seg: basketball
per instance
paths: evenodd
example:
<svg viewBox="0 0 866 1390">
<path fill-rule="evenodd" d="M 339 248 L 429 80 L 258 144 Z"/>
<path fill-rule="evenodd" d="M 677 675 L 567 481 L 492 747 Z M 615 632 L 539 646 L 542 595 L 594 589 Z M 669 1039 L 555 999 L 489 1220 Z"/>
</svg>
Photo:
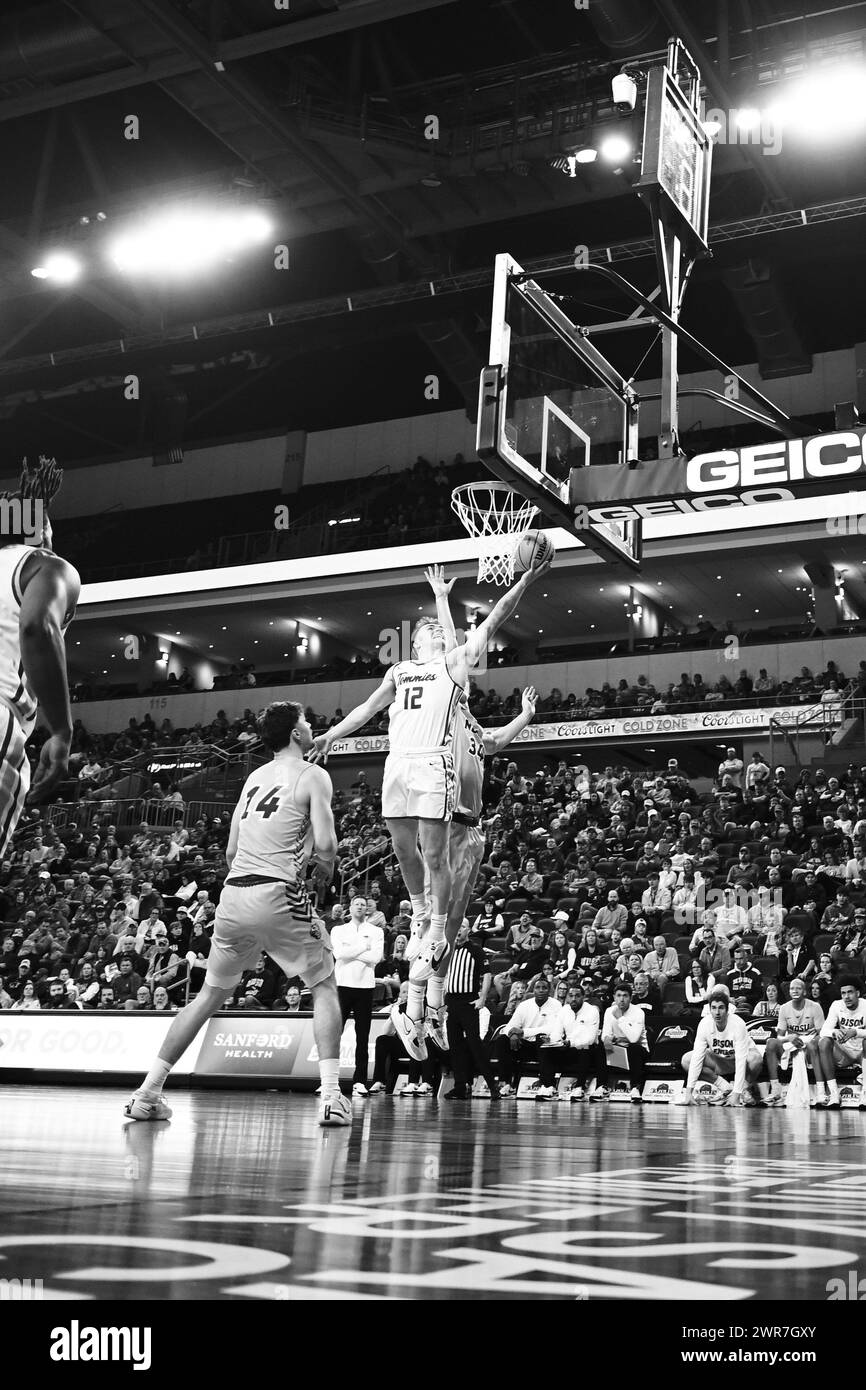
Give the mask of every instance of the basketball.
<svg viewBox="0 0 866 1390">
<path fill-rule="evenodd" d="M 537 564 L 555 555 L 555 549 L 552 542 L 545 532 L 530 530 L 522 538 L 519 544 L 516 555 L 517 567 L 520 571 L 527 571 Z"/>
</svg>

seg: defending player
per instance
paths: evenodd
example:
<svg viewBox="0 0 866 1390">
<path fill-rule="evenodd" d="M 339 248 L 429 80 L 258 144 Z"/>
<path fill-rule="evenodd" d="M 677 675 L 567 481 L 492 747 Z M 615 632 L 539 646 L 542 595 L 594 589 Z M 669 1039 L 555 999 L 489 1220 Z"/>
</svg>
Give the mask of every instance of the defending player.
<svg viewBox="0 0 866 1390">
<path fill-rule="evenodd" d="M 548 570 L 552 557 L 548 552 L 507 591 L 465 643 L 446 654 L 446 638 L 440 621 L 423 617 L 412 632 L 413 658 L 390 667 L 378 689 L 340 722 L 315 740 L 314 759 L 325 759 L 333 742 L 360 730 L 373 716 L 389 706 L 389 753 L 385 764 L 382 792 L 382 811 L 412 904 L 412 927 L 413 947 L 410 980 L 416 986 L 424 984 L 448 955 L 445 927 L 451 899 L 449 828 L 454 806 L 453 732 L 458 702 L 468 678 L 499 629 L 515 611 L 528 587 Z M 422 1060 L 427 1053 L 423 1038 L 424 990 L 414 989 L 397 1027 L 409 1055 Z M 429 875 L 432 910 L 426 906 L 425 870 Z"/>
<path fill-rule="evenodd" d="M 534 718 L 537 698 L 536 690 L 531 686 L 522 691 L 522 713 L 501 729 L 482 729 L 470 711 L 466 691 L 459 698 L 454 730 L 455 805 L 449 835 L 449 849 L 452 877 L 452 894 L 446 922 L 446 939 L 450 953 L 462 924 L 484 855 L 486 837 L 480 828 L 485 757 L 502 752 Z M 437 1046 L 445 1049 L 446 1043 L 442 1027 L 443 992 L 449 962 L 444 958 L 427 981 L 426 994 L 428 1032 Z M 437 615 L 445 633 L 447 652 L 458 646 L 448 599 L 455 580 L 445 581 L 443 567 L 435 564 L 424 571 L 436 599 Z"/>
<path fill-rule="evenodd" d="M 742 1019 L 730 1009 L 730 998 L 726 990 L 714 990 L 709 999 L 710 1014 L 699 1022 L 696 1033 L 694 1050 L 683 1057 L 682 1064 L 687 1073 L 686 1088 L 676 1097 L 674 1104 L 686 1105 L 691 1103 L 693 1089 L 700 1078 L 714 1083 L 717 1098 L 713 1103 L 735 1106 L 754 1103 L 753 1097 L 746 1099 L 747 1089 L 759 1076 L 762 1066 L 762 1058 Z M 727 1079 L 733 1075 L 733 1084 Z"/>
<path fill-rule="evenodd" d="M 163 1120 L 172 1115 L 161 1096 L 167 1075 L 205 1023 L 216 1012 L 263 950 L 290 976 L 300 975 L 313 994 L 314 1034 L 320 1059 L 321 1093 L 319 1124 L 325 1127 L 351 1124 L 351 1106 L 339 1089 L 339 1055 L 342 1021 L 328 933 L 314 912 L 304 884 L 305 863 L 312 863 L 317 891 L 321 895 L 333 878 L 337 844 L 331 804 L 332 783 L 324 769 L 305 761 L 314 739 L 300 703 L 274 702 L 258 715 L 258 732 L 275 757 L 248 776 L 233 815 L 226 854 L 229 871 L 217 909 L 205 983 L 199 995 L 179 1013 L 169 1029 L 155 1063 L 125 1108 L 126 1117 L 136 1120 Z"/>
<path fill-rule="evenodd" d="M 51 528 L 46 510 L 59 489 L 63 474 L 53 459 L 41 458 L 37 467 L 22 469 L 18 493 L 2 495 L 3 525 L 0 540 L 0 856 L 4 855 L 28 794 L 31 772 L 24 748 L 34 726 L 38 706 L 51 732 L 41 751 L 30 794 L 31 801 L 47 796 L 67 772 L 72 732 L 63 634 L 74 616 L 81 580 L 73 567 L 53 553 Z"/>
</svg>

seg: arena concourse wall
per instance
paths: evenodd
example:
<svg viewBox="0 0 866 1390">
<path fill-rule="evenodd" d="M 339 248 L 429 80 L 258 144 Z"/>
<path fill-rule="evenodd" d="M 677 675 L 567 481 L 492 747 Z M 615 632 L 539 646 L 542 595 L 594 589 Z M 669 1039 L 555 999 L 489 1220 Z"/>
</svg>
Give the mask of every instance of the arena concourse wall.
<svg viewBox="0 0 866 1390">
<path fill-rule="evenodd" d="M 775 681 L 794 678 L 804 665 L 819 673 L 831 658 L 848 677 L 856 671 L 863 654 L 863 639 L 857 636 L 768 644 L 740 645 L 737 657 L 729 661 L 725 647 L 651 654 L 619 655 L 603 659 L 508 666 L 474 674 L 479 688 L 503 695 L 532 683 L 545 698 L 555 688 L 581 697 L 588 686 L 598 690 L 607 680 L 614 688 L 622 677 L 634 683 L 641 674 L 662 691 L 683 672 L 701 674 L 707 684 L 715 683 L 723 673 L 734 683 L 741 669 L 747 669 L 754 679 L 762 666 Z M 122 699 L 74 703 L 72 716 L 82 720 L 87 730 L 94 734 L 120 732 L 130 720 L 148 713 L 158 722 L 167 716 L 177 728 L 211 722 L 220 709 L 231 719 L 239 718 L 247 707 L 255 711 L 274 699 L 295 699 L 329 716 L 340 708 L 346 713 L 374 690 L 379 681 L 368 679 L 322 682 L 152 696 L 135 694 Z"/>
</svg>

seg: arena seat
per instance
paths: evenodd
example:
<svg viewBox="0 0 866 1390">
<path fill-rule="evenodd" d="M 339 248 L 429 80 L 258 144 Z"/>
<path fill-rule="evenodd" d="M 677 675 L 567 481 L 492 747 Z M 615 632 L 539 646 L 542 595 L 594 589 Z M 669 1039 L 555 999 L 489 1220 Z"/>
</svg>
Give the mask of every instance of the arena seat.
<svg viewBox="0 0 866 1390">
<path fill-rule="evenodd" d="M 788 915 L 785 921 L 786 930 L 793 926 L 797 926 L 807 935 L 812 923 L 812 919 L 811 914 L 794 909 Z"/>
<path fill-rule="evenodd" d="M 578 908 L 580 901 L 577 897 L 571 896 L 565 896 L 559 898 L 556 905 L 558 910 L 560 909 L 572 913 Z"/>
<path fill-rule="evenodd" d="M 824 932 L 816 935 L 811 944 L 816 956 L 820 955 L 822 951 L 831 951 L 836 934 L 831 932 Z"/>
<path fill-rule="evenodd" d="M 669 1022 L 661 1028 L 650 1051 L 650 1055 L 646 1063 L 646 1073 L 648 1077 L 671 1077 L 678 1078 L 683 1075 L 682 1068 L 682 1057 L 694 1046 L 695 1029 L 693 1025 Z"/>
<path fill-rule="evenodd" d="M 561 877 L 551 877 L 546 890 L 546 896 L 555 902 L 561 892 L 564 885 L 564 879 Z"/>
<path fill-rule="evenodd" d="M 763 956 L 755 959 L 755 966 L 760 972 L 763 978 L 767 980 L 777 980 L 779 972 L 779 961 L 777 956 Z"/>
<path fill-rule="evenodd" d="M 508 911 L 513 915 L 519 916 L 524 912 L 534 910 L 535 906 L 534 902 L 528 898 L 515 896 L 507 900 Z"/>
<path fill-rule="evenodd" d="M 677 936 L 673 942 L 674 948 L 680 955 L 684 953 L 688 955 L 692 937 L 690 936 Z"/>
</svg>

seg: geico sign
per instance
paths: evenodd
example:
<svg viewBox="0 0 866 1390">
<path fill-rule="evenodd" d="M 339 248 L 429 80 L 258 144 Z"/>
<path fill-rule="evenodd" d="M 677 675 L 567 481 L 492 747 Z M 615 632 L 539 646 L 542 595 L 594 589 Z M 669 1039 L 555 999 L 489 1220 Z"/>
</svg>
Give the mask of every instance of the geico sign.
<svg viewBox="0 0 866 1390">
<path fill-rule="evenodd" d="M 722 488 L 751 489 L 769 485 L 828 480 L 856 473 L 866 467 L 866 431 L 845 431 L 803 439 L 781 440 L 737 450 L 723 450 L 696 456 L 688 462 L 686 476 L 688 493 L 707 493 Z"/>
<path fill-rule="evenodd" d="M 765 488 L 741 493 L 720 493 L 710 496 L 687 498 L 673 498 L 649 502 L 586 508 L 578 508 L 575 515 L 579 524 L 586 517 L 596 523 L 654 518 L 665 515 L 687 513 L 702 513 L 732 508 L 791 501 L 796 500 L 793 492 L 784 488 Z"/>
<path fill-rule="evenodd" d="M 781 440 L 740 449 L 726 449 L 698 455 L 686 462 L 686 495 L 576 509 L 576 520 L 586 518 L 597 523 L 651 518 L 680 513 L 701 513 L 729 508 L 795 501 L 803 485 L 817 487 L 823 483 L 828 485 L 866 470 L 866 428 L 800 439 Z"/>
</svg>

